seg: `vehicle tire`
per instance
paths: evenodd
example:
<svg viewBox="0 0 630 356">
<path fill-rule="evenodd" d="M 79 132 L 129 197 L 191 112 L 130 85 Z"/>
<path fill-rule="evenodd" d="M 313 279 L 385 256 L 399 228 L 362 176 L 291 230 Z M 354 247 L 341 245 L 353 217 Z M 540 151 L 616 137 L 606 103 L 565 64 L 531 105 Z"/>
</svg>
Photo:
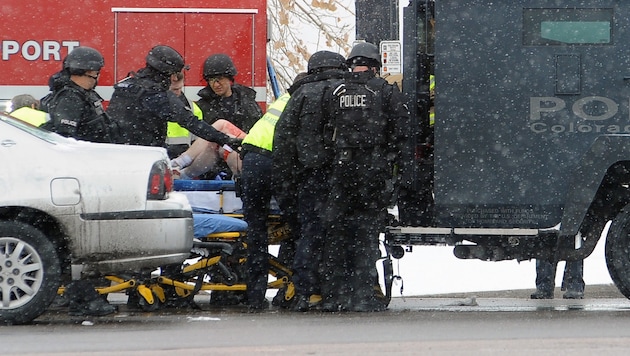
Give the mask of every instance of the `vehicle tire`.
<svg viewBox="0 0 630 356">
<path fill-rule="evenodd" d="M 611 278 L 619 290 L 625 297 L 630 299 L 630 205 L 624 208 L 613 220 L 606 239 L 605 252 L 606 262 Z"/>
<path fill-rule="evenodd" d="M 22 222 L 5 222 L 0 222 L 0 324 L 22 324 L 30 322 L 42 314 L 55 298 L 60 282 L 61 269 L 59 259 L 52 242 L 39 230 Z"/>
</svg>

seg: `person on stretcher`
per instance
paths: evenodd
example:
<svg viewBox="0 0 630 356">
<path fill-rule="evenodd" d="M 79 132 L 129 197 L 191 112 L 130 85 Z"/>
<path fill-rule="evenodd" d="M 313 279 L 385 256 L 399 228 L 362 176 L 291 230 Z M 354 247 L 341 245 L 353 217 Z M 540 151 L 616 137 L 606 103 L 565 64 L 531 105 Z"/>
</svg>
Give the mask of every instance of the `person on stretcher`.
<svg viewBox="0 0 630 356">
<path fill-rule="evenodd" d="M 219 146 L 217 143 L 198 138 L 192 144 L 189 149 L 176 158 L 171 161 L 174 177 L 176 179 L 192 179 L 205 173 L 212 169 L 220 159 L 224 160 L 232 172 L 236 175 L 240 173 L 241 162 L 240 161 L 239 152 L 233 150 L 228 146 Z M 211 124 L 215 129 L 233 138 L 243 139 L 246 137 L 246 133 L 230 122 L 224 119 L 220 119 Z"/>
</svg>

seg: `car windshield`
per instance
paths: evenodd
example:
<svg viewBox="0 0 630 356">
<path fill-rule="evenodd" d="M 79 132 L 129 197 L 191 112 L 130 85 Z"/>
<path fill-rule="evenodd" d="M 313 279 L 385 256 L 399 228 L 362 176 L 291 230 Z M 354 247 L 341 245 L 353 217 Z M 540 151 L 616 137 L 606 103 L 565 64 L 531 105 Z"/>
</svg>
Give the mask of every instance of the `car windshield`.
<svg viewBox="0 0 630 356">
<path fill-rule="evenodd" d="M 15 127 L 31 134 L 39 138 L 51 143 L 60 143 L 65 142 L 69 139 L 62 136 L 52 132 L 39 128 L 28 123 L 8 115 L 0 115 L 0 121 L 6 122 L 6 123 Z"/>
</svg>

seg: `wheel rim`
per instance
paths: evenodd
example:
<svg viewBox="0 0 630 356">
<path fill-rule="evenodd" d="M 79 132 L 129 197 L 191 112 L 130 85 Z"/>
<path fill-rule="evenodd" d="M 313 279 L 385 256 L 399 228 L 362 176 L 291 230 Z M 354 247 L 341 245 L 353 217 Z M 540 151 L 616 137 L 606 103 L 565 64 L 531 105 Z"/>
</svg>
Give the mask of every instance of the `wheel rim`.
<svg viewBox="0 0 630 356">
<path fill-rule="evenodd" d="M 0 309 L 12 309 L 17 308 L 27 303 L 36 296 L 43 282 L 44 276 L 44 267 L 41 257 L 35 248 L 22 240 L 10 237 L 0 237 Z"/>
</svg>

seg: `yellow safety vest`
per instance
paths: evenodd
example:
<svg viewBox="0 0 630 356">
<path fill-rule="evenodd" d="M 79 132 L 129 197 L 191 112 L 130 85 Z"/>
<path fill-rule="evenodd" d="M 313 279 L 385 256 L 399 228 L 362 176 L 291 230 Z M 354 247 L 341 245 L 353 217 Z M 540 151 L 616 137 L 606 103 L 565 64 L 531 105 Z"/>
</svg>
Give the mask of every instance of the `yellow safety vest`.
<svg viewBox="0 0 630 356">
<path fill-rule="evenodd" d="M 181 144 L 190 144 L 192 140 L 192 136 L 188 130 L 182 127 L 178 123 L 172 122 L 168 122 L 167 131 L 167 138 L 166 143 L 170 145 Z M 192 106 L 193 113 L 199 120 L 203 120 L 203 113 L 196 103 L 189 101 Z"/>
<path fill-rule="evenodd" d="M 34 126 L 38 127 L 44 123 L 49 120 L 49 116 L 46 112 L 34 109 L 30 107 L 23 107 L 11 112 L 10 115 Z"/>
<path fill-rule="evenodd" d="M 250 130 L 243 142 L 243 144 L 248 144 L 254 146 L 259 147 L 268 151 L 272 151 L 273 145 L 273 138 L 276 124 L 287 103 L 290 98 L 290 93 L 286 93 L 281 96 L 269 106 L 267 111 L 254 125 Z"/>
</svg>

